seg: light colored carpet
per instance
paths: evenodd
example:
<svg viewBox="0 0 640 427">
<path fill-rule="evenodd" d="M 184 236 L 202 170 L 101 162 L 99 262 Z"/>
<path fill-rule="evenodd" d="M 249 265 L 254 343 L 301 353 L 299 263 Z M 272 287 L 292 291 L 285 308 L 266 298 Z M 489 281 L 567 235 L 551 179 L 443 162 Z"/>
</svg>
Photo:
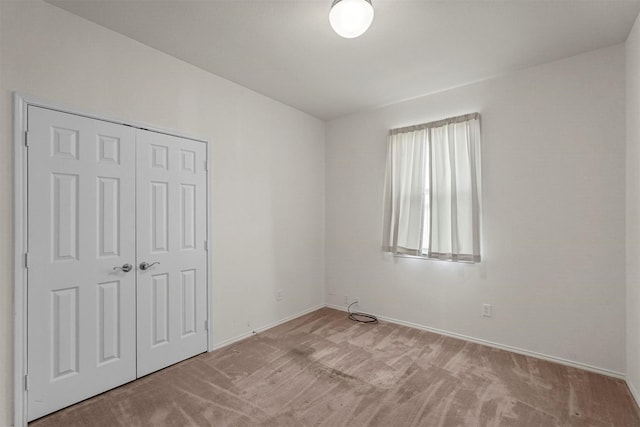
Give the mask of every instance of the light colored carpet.
<svg viewBox="0 0 640 427">
<path fill-rule="evenodd" d="M 365 325 L 349 321 L 345 312 L 324 308 L 215 352 L 203 354 L 31 423 L 33 427 L 68 426 L 467 426 L 640 426 L 640 412 L 623 381 L 545 361 L 394 324 Z"/>
</svg>

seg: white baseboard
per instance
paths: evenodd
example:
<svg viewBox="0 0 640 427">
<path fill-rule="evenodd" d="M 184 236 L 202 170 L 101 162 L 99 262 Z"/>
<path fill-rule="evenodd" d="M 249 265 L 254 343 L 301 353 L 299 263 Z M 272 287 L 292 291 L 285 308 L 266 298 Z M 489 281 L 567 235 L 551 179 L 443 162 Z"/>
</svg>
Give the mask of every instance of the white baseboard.
<svg viewBox="0 0 640 427">
<path fill-rule="evenodd" d="M 626 379 L 626 383 L 630 391 L 632 396 L 635 400 L 637 405 L 640 406 L 640 394 L 632 382 L 629 381 L 629 379 Z"/>
<path fill-rule="evenodd" d="M 572 367 L 620 379 L 625 379 L 625 374 L 615 371 L 597 367 L 579 362 L 565 359 L 515 347 L 472 337 L 452 332 L 423 325 L 382 316 L 372 313 L 381 320 L 396 324 L 402 325 L 443 335 L 483 345 L 508 351 L 519 354 L 553 362 Z M 327 303 L 326 307 L 343 311 L 347 311 L 346 307 L 339 306 Z M 638 394 L 633 395 L 638 402 Z"/>
<path fill-rule="evenodd" d="M 253 330 L 240 335 L 235 337 L 230 338 L 215 344 L 213 346 L 209 351 L 214 351 L 250 337 L 256 334 L 272 328 L 305 315 L 322 308 L 326 306 L 324 304 L 320 304 L 297 313 L 286 317 L 277 321 L 264 325 Z"/>
</svg>

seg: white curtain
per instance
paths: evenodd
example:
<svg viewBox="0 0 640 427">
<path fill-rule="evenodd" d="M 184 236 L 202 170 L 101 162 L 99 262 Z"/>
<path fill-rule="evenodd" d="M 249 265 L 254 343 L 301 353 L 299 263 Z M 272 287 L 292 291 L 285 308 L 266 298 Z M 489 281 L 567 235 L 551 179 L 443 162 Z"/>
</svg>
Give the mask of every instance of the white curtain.
<svg viewBox="0 0 640 427">
<path fill-rule="evenodd" d="M 403 254 L 422 255 L 422 247 L 425 197 L 424 192 L 426 180 L 428 147 L 427 142 L 427 129 L 421 129 L 414 132 L 391 134 L 389 139 L 388 150 L 385 192 L 385 228 L 383 246 L 385 251 Z"/>
<path fill-rule="evenodd" d="M 407 128 L 391 130 L 389 140 L 385 194 L 384 237 L 383 246 L 385 251 L 453 261 L 480 262 L 481 185 L 480 180 L 480 136 L 479 113 L 467 115 Z"/>
</svg>

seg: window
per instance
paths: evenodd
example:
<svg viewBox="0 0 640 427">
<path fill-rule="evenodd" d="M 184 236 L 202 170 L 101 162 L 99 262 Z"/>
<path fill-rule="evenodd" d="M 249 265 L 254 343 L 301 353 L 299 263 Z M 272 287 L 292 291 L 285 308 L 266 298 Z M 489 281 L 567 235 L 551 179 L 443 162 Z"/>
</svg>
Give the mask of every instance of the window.
<svg viewBox="0 0 640 427">
<path fill-rule="evenodd" d="M 480 114 L 474 113 L 426 124 L 391 130 L 389 135 L 385 189 L 383 250 L 399 255 L 409 255 L 453 261 L 480 262 L 481 187 L 480 182 Z"/>
</svg>

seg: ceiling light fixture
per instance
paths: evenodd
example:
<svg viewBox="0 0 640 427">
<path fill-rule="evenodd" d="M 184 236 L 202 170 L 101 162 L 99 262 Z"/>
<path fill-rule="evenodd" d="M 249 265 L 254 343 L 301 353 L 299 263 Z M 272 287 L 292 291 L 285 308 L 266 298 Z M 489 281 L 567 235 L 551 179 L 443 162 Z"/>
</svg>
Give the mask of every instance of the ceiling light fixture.
<svg viewBox="0 0 640 427">
<path fill-rule="evenodd" d="M 332 4 L 329 16 L 329 20 L 332 27 L 336 33 L 345 38 L 354 38 L 360 36 L 368 29 L 372 22 L 374 15 L 374 11 L 372 5 L 371 0 L 334 0 Z"/>
</svg>

